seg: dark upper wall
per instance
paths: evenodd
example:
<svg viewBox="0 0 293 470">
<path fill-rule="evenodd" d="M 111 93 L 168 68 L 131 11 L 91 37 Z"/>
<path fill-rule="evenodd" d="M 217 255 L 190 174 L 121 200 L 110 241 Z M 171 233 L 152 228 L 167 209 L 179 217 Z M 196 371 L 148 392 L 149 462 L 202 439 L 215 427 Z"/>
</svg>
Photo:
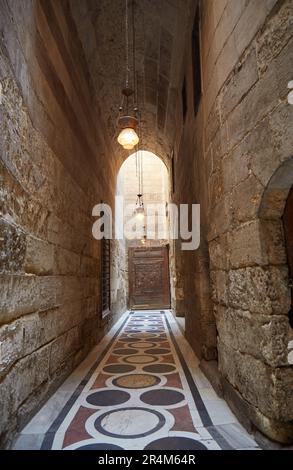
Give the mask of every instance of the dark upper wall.
<svg viewBox="0 0 293 470">
<path fill-rule="evenodd" d="M 178 80 L 182 66 L 186 27 L 189 17 L 190 9 L 195 0 L 136 0 L 129 0 L 129 31 L 130 53 L 129 61 L 130 71 L 130 85 L 133 86 L 132 62 L 132 3 L 134 3 L 136 36 L 135 43 L 135 53 L 138 93 L 138 104 L 142 114 L 142 134 L 143 148 L 154 153 L 162 158 L 167 164 L 172 145 L 174 133 L 174 104 L 178 95 Z M 87 62 L 94 84 L 97 98 L 103 105 L 102 109 L 115 152 L 115 158 L 119 159 L 120 163 L 128 156 L 127 152 L 121 150 L 117 144 L 117 127 L 118 109 L 121 102 L 121 90 L 125 82 L 125 0 L 103 0 L 95 1 L 85 0 L 81 2 L 70 0 L 71 8 L 85 52 Z"/>
</svg>

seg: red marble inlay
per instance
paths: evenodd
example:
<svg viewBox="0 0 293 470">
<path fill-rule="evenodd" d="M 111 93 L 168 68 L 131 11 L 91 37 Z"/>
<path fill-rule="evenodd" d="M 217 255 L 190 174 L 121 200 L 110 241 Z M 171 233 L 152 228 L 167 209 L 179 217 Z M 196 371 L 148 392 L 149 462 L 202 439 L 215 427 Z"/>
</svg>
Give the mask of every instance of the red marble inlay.
<svg viewBox="0 0 293 470">
<path fill-rule="evenodd" d="M 164 363 L 168 363 L 175 364 L 175 362 L 173 358 L 173 354 L 172 356 L 171 354 L 169 355 L 162 356 L 162 360 L 159 362 Z"/>
<path fill-rule="evenodd" d="M 169 412 L 173 415 L 175 419 L 175 423 L 172 429 L 170 430 L 175 431 L 197 432 L 196 428 L 194 427 L 191 415 L 189 409 L 187 405 L 184 406 L 179 408 L 173 409 L 169 409 L 168 412 Z"/>
<path fill-rule="evenodd" d="M 106 386 L 106 380 L 109 379 L 109 375 L 107 375 L 100 373 L 97 377 L 91 388 L 91 389 L 100 388 L 105 388 Z"/>
<path fill-rule="evenodd" d="M 166 375 L 167 381 L 165 386 L 170 387 L 180 388 L 183 389 L 182 384 L 180 377 L 181 376 L 177 373 L 173 373 L 173 374 Z"/>
<path fill-rule="evenodd" d="M 128 346 L 127 342 L 123 342 L 117 341 L 117 343 L 115 343 L 115 348 L 129 348 L 129 344 Z"/>
<path fill-rule="evenodd" d="M 87 420 L 90 416 L 98 411 L 97 409 L 92 409 L 80 407 L 77 412 L 66 431 L 63 442 L 63 448 L 80 441 L 92 438 L 92 436 L 88 434 L 85 428 L 85 424 Z"/>
<path fill-rule="evenodd" d="M 119 361 L 119 356 L 111 355 L 110 355 L 107 361 L 107 364 L 118 363 Z"/>
</svg>

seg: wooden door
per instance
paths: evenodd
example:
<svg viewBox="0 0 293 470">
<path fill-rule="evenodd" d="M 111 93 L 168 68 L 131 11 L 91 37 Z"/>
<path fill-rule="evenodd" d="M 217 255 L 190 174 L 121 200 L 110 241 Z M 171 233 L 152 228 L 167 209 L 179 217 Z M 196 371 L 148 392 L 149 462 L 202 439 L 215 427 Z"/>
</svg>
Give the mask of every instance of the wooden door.
<svg viewBox="0 0 293 470">
<path fill-rule="evenodd" d="M 293 328 L 293 186 L 292 186 L 287 200 L 284 212 L 283 219 L 284 228 L 287 254 L 289 274 L 289 284 L 291 288 L 291 310 L 289 313 L 290 323 Z"/>
<path fill-rule="evenodd" d="M 168 251 L 168 247 L 152 247 L 150 248 L 145 247 L 141 248 L 129 248 L 129 286 L 130 308 L 135 309 L 163 309 L 170 308 L 170 289 L 169 272 Z"/>
</svg>

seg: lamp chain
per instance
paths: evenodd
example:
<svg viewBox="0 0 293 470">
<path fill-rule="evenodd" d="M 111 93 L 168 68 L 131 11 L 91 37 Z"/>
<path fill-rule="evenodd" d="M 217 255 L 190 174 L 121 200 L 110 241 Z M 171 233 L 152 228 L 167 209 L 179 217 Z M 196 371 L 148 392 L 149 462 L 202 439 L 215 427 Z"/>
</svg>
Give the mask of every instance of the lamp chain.
<svg viewBox="0 0 293 470">
<path fill-rule="evenodd" d="M 126 11 L 125 18 L 125 25 L 126 43 L 126 88 L 128 88 L 129 84 L 129 42 L 128 23 L 128 0 L 125 0 L 126 3 L 125 4 Z"/>
<path fill-rule="evenodd" d="M 135 20 L 135 4 L 134 0 L 132 0 L 132 46 L 133 74 L 133 80 L 134 100 L 134 106 L 136 109 L 137 105 L 137 86 L 136 79 L 137 81 L 136 70 L 136 52 L 135 54 L 136 48 L 136 41 Z"/>
</svg>

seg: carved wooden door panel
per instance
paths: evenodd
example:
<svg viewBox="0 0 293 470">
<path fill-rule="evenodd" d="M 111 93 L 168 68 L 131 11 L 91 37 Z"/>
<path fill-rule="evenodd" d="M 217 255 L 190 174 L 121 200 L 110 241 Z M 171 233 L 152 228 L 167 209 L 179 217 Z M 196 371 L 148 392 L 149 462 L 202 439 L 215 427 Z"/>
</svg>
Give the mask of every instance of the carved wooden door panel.
<svg viewBox="0 0 293 470">
<path fill-rule="evenodd" d="M 161 309 L 170 308 L 170 287 L 169 274 L 168 251 L 168 247 L 154 247 L 150 248 L 145 247 L 141 248 L 129 248 L 129 286 L 130 308 L 135 309 Z"/>
<path fill-rule="evenodd" d="M 289 277 L 289 284 L 291 287 L 291 310 L 290 315 L 291 313 L 290 324 L 292 321 L 292 328 L 293 326 L 293 186 L 292 186 L 287 200 L 284 212 L 283 219 L 284 228 L 286 244 L 287 257 L 288 261 Z"/>
</svg>

